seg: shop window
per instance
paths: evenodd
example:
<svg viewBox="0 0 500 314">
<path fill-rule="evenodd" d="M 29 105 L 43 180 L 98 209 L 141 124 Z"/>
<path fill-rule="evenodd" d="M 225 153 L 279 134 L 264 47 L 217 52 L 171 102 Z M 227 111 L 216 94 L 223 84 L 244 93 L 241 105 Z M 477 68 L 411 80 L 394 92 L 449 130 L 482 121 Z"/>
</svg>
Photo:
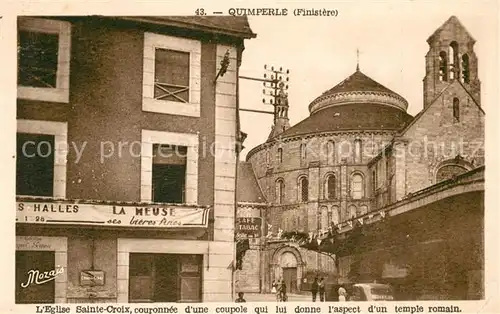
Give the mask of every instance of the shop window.
<svg viewBox="0 0 500 314">
<path fill-rule="evenodd" d="M 30 277 L 38 274 L 43 275 L 44 272 L 55 271 L 55 251 L 16 251 L 15 257 L 16 261 L 16 273 L 15 304 L 30 304 L 55 303 L 55 280 L 50 280 L 40 284 L 36 284 L 35 282 L 28 284 L 30 281 Z"/>
<path fill-rule="evenodd" d="M 307 202 L 308 200 L 308 181 L 307 177 L 303 177 L 299 179 L 299 189 L 300 201 L 303 202 Z"/>
<path fill-rule="evenodd" d="M 16 170 L 16 195 L 44 196 L 53 196 L 54 177 L 55 139 L 54 135 L 33 134 L 23 133 L 17 133 L 17 147 Z"/>
<path fill-rule="evenodd" d="M 187 52 L 156 48 L 155 51 L 155 66 L 154 99 L 186 103 L 189 102 L 189 53 Z"/>
<path fill-rule="evenodd" d="M 364 197 L 364 180 L 362 175 L 358 173 L 355 174 L 351 176 L 351 197 L 354 199 L 360 199 Z"/>
<path fill-rule="evenodd" d="M 336 179 L 335 175 L 331 174 L 329 175 L 328 175 L 325 181 L 325 199 L 335 199 L 336 197 Z"/>
<path fill-rule="evenodd" d="M 71 26 L 69 22 L 37 18 L 33 18 L 21 17 L 18 22 L 18 98 L 29 99 L 44 101 L 65 102 L 69 102 L 69 80 L 70 46 Z"/>
<path fill-rule="evenodd" d="M 129 263 L 129 302 L 201 302 L 201 291 L 202 287 L 201 283 L 202 255 L 162 254 L 136 253 L 131 253 Z"/>
<path fill-rule="evenodd" d="M 153 159 L 152 180 L 153 184 L 152 189 L 152 197 L 154 202 L 163 203 L 185 203 L 185 189 L 186 171 L 187 147 L 183 146 L 167 145 L 154 144 L 153 147 Z"/>
<path fill-rule="evenodd" d="M 276 182 L 276 203 L 279 204 L 283 204 L 284 202 L 284 191 L 285 187 L 284 180 L 282 179 L 278 179 Z"/>
</svg>

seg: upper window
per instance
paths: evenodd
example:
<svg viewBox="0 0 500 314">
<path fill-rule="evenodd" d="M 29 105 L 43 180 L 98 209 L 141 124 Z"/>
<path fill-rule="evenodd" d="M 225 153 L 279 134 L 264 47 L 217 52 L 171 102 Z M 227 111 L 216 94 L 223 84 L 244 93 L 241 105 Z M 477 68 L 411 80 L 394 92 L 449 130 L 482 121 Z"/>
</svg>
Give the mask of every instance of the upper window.
<svg viewBox="0 0 500 314">
<path fill-rule="evenodd" d="M 170 114 L 199 117 L 200 113 L 200 78 L 201 44 L 199 41 L 188 39 L 157 34 L 146 32 L 144 36 L 144 62 L 143 85 L 143 110 L 147 111 Z"/>
<path fill-rule="evenodd" d="M 306 144 L 304 143 L 303 142 L 300 146 L 300 155 L 302 160 L 305 160 L 307 157 L 306 148 Z"/>
<path fill-rule="evenodd" d="M 458 98 L 454 98 L 453 101 L 453 114 L 454 122 L 459 122 L 460 120 L 460 111 L 459 100 Z"/>
<path fill-rule="evenodd" d="M 43 196 L 53 196 L 54 166 L 55 154 L 54 150 L 55 139 L 54 135 L 17 133 L 16 185 L 16 195 Z"/>
<path fill-rule="evenodd" d="M 328 175 L 325 181 L 325 187 L 324 191 L 325 195 L 325 199 L 334 199 L 336 196 L 336 180 L 335 175 L 331 174 L 329 175 Z"/>
<path fill-rule="evenodd" d="M 448 54 L 450 70 L 449 73 L 450 80 L 456 79 L 457 78 L 459 73 L 460 73 L 459 68 L 460 67 L 458 53 L 458 44 L 456 41 L 452 41 L 449 47 L 449 54 Z"/>
<path fill-rule="evenodd" d="M 469 58 L 467 54 L 464 54 L 462 57 L 462 82 L 468 84 L 470 81 L 470 75 L 469 62 Z"/>
<path fill-rule="evenodd" d="M 439 65 L 440 63 L 439 70 L 439 80 L 442 81 L 447 81 L 448 79 L 448 69 L 447 56 L 446 52 L 442 51 L 441 51 L 439 55 Z"/>
<path fill-rule="evenodd" d="M 361 163 L 362 161 L 362 152 L 361 141 L 360 139 L 356 139 L 354 142 L 355 149 L 354 153 L 355 155 L 354 162 L 357 163 Z"/>
<path fill-rule="evenodd" d="M 437 171 L 436 176 L 436 182 L 440 182 L 454 177 L 463 173 L 467 172 L 466 168 L 462 166 L 454 164 L 451 164 L 443 166 Z"/>
<path fill-rule="evenodd" d="M 154 99 L 186 103 L 189 102 L 189 52 L 186 52 L 157 48 L 155 50 L 155 66 Z"/>
<path fill-rule="evenodd" d="M 283 160 L 283 150 L 282 148 L 278 148 L 277 151 L 277 160 L 278 164 L 281 164 Z"/>
<path fill-rule="evenodd" d="M 187 147 L 183 146 L 165 145 L 154 144 L 153 146 L 152 187 L 152 198 L 154 202 L 161 203 L 185 203 L 186 162 L 187 158 Z"/>
<path fill-rule="evenodd" d="M 71 26 L 69 22 L 37 18 L 20 17 L 18 20 L 18 76 L 17 80 L 18 88 L 18 98 L 54 102 L 61 102 L 65 103 L 69 102 L 69 80 L 70 58 Z"/>
<path fill-rule="evenodd" d="M 327 144 L 326 148 L 326 152 L 327 164 L 329 165 L 333 165 L 335 162 L 335 143 L 332 141 L 328 141 Z"/>
<path fill-rule="evenodd" d="M 285 187 L 283 179 L 278 179 L 276 182 L 276 203 L 279 204 L 283 204 L 284 202 L 284 189 Z"/>
<path fill-rule="evenodd" d="M 299 192 L 300 198 L 299 198 L 301 202 L 307 202 L 308 200 L 308 181 L 307 177 L 303 177 L 299 179 Z"/>
<path fill-rule="evenodd" d="M 351 176 L 351 195 L 353 199 L 360 199 L 364 197 L 364 180 L 362 175 L 358 173 L 355 174 Z"/>
</svg>

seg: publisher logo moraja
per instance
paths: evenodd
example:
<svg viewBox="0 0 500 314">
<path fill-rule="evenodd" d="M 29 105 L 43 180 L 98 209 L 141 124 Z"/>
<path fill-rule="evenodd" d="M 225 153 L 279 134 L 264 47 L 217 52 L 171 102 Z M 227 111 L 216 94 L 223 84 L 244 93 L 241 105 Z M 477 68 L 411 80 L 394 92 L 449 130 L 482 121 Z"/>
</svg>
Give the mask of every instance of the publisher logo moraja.
<svg viewBox="0 0 500 314">
<path fill-rule="evenodd" d="M 39 285 L 53 280 L 58 276 L 64 273 L 64 268 L 59 266 L 56 266 L 58 267 L 54 270 L 49 271 L 41 272 L 38 270 L 29 270 L 28 273 L 28 278 L 26 282 L 22 283 L 21 282 L 21 287 L 26 288 L 32 284 L 36 284 Z"/>
</svg>

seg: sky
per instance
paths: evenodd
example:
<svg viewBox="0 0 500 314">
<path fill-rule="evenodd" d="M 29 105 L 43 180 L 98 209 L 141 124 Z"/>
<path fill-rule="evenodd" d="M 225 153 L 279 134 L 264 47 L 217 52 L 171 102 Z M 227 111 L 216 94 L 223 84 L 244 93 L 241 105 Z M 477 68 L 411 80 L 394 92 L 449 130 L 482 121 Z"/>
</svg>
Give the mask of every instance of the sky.
<svg viewBox="0 0 500 314">
<path fill-rule="evenodd" d="M 249 23 L 257 37 L 246 41 L 239 75 L 263 78 L 265 64 L 289 69 L 289 115 L 291 126 L 309 116 L 308 105 L 318 96 L 355 72 L 358 48 L 360 68 L 362 72 L 405 98 L 409 102 L 408 113 L 415 115 L 423 108 L 423 79 L 425 75 L 425 56 L 429 48 L 426 39 L 451 16 L 455 14 L 476 41 L 475 48 L 479 64 L 479 77 L 482 83 L 482 105 L 486 112 L 496 98 L 497 44 L 498 40 L 497 25 L 498 12 L 494 1 L 480 2 L 440 1 L 372 2 L 352 2 L 346 3 L 311 2 L 306 5 L 288 2 L 273 7 L 288 8 L 301 7 L 319 9 L 338 9 L 338 17 L 289 17 L 249 16 Z M 271 129 L 273 115 L 240 112 L 242 130 L 249 134 L 244 144 L 243 160 L 250 149 L 265 141 Z M 262 83 L 240 79 L 240 108 L 272 111 L 273 107 L 262 103 Z"/>
</svg>

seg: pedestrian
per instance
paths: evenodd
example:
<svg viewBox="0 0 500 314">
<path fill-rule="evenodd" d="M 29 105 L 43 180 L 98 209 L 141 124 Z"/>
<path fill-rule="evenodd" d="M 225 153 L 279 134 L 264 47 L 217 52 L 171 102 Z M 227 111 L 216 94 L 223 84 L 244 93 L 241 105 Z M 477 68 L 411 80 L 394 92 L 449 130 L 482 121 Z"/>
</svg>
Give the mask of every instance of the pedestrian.
<svg viewBox="0 0 500 314">
<path fill-rule="evenodd" d="M 247 301 L 244 298 L 244 294 L 243 292 L 239 292 L 238 294 L 238 298 L 234 301 L 237 303 L 244 303 Z"/>
<path fill-rule="evenodd" d="M 324 302 L 325 300 L 325 285 L 324 278 L 320 278 L 318 285 L 318 293 L 319 291 L 320 302 Z"/>
<path fill-rule="evenodd" d="M 276 301 L 279 302 L 281 297 L 281 288 L 280 281 L 279 279 L 274 281 L 273 282 L 273 287 L 272 291 L 275 293 L 276 297 Z"/>
<path fill-rule="evenodd" d="M 281 285 L 281 300 L 282 302 L 286 302 L 288 298 L 287 296 L 286 289 L 287 289 L 286 284 L 284 280 L 282 280 Z"/>
<path fill-rule="evenodd" d="M 347 301 L 347 293 L 344 287 L 343 288 L 342 284 L 338 290 L 338 294 L 339 296 L 338 298 L 339 302 L 343 302 Z"/>
<path fill-rule="evenodd" d="M 316 297 L 318 292 L 318 279 L 319 278 L 315 277 L 313 282 L 312 285 L 311 289 L 312 295 L 312 302 L 314 302 L 316 301 Z"/>
</svg>

